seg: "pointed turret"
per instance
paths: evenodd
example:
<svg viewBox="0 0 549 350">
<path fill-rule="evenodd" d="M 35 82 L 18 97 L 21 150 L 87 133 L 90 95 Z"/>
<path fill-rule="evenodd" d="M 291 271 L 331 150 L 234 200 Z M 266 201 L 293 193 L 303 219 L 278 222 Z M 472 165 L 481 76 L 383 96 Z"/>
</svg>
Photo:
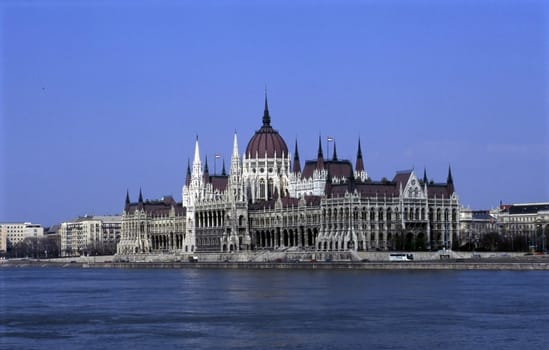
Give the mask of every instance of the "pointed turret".
<svg viewBox="0 0 549 350">
<path fill-rule="evenodd" d="M 322 147 L 321 137 L 319 135 L 319 142 L 317 156 L 317 169 L 321 170 L 324 169 L 324 161 Z"/>
<path fill-rule="evenodd" d="M 319 135 L 319 142 L 318 147 L 317 158 L 323 158 L 323 154 L 321 138 Z"/>
<path fill-rule="evenodd" d="M 186 176 L 186 182 L 185 182 L 187 186 L 189 186 L 191 181 L 191 174 L 190 159 L 188 159 L 187 169 Z"/>
<path fill-rule="evenodd" d="M 199 143 L 198 136 L 196 136 L 195 147 L 194 158 L 192 166 L 192 174 L 191 178 L 193 183 L 194 183 L 194 187 L 198 185 L 197 181 L 199 181 L 202 177 L 202 166 L 200 158 Z"/>
<path fill-rule="evenodd" d="M 230 197 L 237 201 L 243 200 L 244 191 L 242 181 L 242 168 L 239 154 L 237 134 L 235 130 L 233 140 L 233 147 L 231 159 L 229 179 L 228 180 L 228 191 Z"/>
<path fill-rule="evenodd" d="M 198 134 L 196 137 L 195 145 L 194 160 L 193 164 L 197 162 L 200 162 L 199 144 L 198 139 Z"/>
<path fill-rule="evenodd" d="M 337 161 L 339 159 L 337 158 L 336 143 L 334 139 L 334 144 L 333 155 L 332 159 L 333 161 Z"/>
<path fill-rule="evenodd" d="M 231 166 L 230 171 L 231 175 L 239 176 L 240 174 L 240 169 L 241 165 L 240 160 L 238 145 L 237 133 L 235 131 L 233 139 L 233 147 L 231 161 Z"/>
<path fill-rule="evenodd" d="M 450 165 L 448 169 L 447 184 L 452 184 L 453 186 L 453 180 L 451 170 L 451 168 Z"/>
<path fill-rule="evenodd" d="M 226 176 L 225 160 L 223 158 L 222 170 L 221 176 L 222 174 L 222 176 Z"/>
<path fill-rule="evenodd" d="M 293 172 L 296 174 L 301 173 L 300 161 L 299 158 L 298 147 L 297 138 L 295 142 L 295 147 L 293 165 Z"/>
<path fill-rule="evenodd" d="M 139 209 L 143 209 L 143 200 L 142 191 L 140 187 L 138 202 L 138 207 Z"/>
<path fill-rule="evenodd" d="M 238 145 L 237 135 L 236 131 L 235 131 L 233 139 L 233 145 L 232 158 L 239 158 L 239 154 Z"/>
<path fill-rule="evenodd" d="M 364 167 L 361 148 L 361 142 L 359 138 L 358 144 L 358 148 L 356 161 L 355 168 L 356 172 L 359 172 L 364 171 Z"/>
<path fill-rule="evenodd" d="M 208 163 L 207 156 L 205 156 L 205 162 L 203 174 L 204 182 L 208 183 L 209 181 L 209 176 Z"/>
<path fill-rule="evenodd" d="M 127 192 L 125 202 L 125 211 L 129 211 L 130 206 L 130 202 L 129 191 L 128 189 Z"/>
<path fill-rule="evenodd" d="M 424 168 L 423 183 L 426 184 L 428 183 L 427 173 L 426 172 L 426 168 Z"/>
<path fill-rule="evenodd" d="M 355 179 L 359 179 L 360 181 L 364 181 L 368 178 L 364 166 L 361 147 L 361 142 L 359 137 L 358 144 L 357 156 L 355 166 L 355 171 L 354 175 Z"/>
<path fill-rule="evenodd" d="M 451 168 L 449 165 L 448 172 L 447 182 L 448 190 L 448 195 L 450 195 L 455 192 L 455 191 L 452 174 L 451 172 Z"/>
</svg>

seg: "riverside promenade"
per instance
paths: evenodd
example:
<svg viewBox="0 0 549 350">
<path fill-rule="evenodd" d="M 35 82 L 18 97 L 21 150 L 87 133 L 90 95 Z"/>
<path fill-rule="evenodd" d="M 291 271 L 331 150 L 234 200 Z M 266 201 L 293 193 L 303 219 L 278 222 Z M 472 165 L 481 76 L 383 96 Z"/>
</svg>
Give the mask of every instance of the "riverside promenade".
<svg viewBox="0 0 549 350">
<path fill-rule="evenodd" d="M 41 260 L 37 259 L 13 259 L 0 261 L 0 267 L 52 267 L 75 268 L 118 268 L 157 269 L 262 269 L 337 270 L 525 270 L 549 270 L 549 255 L 526 255 L 522 253 L 478 253 L 445 251 L 441 252 L 410 252 L 415 256 L 413 261 L 389 261 L 390 252 L 341 252 L 328 254 L 315 252 L 265 252 L 190 254 L 178 255 L 170 254 L 119 256 L 77 257 Z"/>
</svg>

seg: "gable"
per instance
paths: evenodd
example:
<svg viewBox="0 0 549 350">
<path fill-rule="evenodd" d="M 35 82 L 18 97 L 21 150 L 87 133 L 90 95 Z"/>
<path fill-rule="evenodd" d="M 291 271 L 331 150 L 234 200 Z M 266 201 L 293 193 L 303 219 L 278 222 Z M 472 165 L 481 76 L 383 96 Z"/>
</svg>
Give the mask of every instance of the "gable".
<svg viewBox="0 0 549 350">
<path fill-rule="evenodd" d="M 412 170 L 409 177 L 403 190 L 403 197 L 406 198 L 414 198 L 425 199 L 425 193 L 423 189 L 419 180 L 413 171 Z"/>
</svg>

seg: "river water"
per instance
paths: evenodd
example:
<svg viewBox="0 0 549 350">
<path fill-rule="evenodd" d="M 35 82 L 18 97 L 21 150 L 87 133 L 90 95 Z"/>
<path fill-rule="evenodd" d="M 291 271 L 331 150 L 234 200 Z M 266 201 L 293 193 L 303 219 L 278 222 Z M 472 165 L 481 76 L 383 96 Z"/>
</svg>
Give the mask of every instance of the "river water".
<svg viewBox="0 0 549 350">
<path fill-rule="evenodd" d="M 224 270 L 190 269 L 161 270 L 50 268 L 0 268 L 0 349 L 320 349 L 543 349 L 549 347 L 549 273 L 542 271 L 523 272 L 501 271 L 327 271 L 301 270 Z"/>
</svg>

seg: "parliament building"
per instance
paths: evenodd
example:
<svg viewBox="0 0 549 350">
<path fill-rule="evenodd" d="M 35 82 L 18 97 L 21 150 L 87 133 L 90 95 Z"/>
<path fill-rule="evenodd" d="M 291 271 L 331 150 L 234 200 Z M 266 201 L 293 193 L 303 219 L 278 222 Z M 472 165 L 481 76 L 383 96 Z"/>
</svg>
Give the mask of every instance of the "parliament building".
<svg viewBox="0 0 549 350">
<path fill-rule="evenodd" d="M 381 250 L 434 250 L 452 247 L 458 235 L 460 206 L 449 167 L 446 182 L 438 183 L 428 180 L 425 169 L 421 179 L 412 170 L 398 171 L 391 180 L 373 181 L 369 176 L 365 168 L 359 139 L 355 162 L 338 158 L 335 143 L 331 157 L 325 156 L 319 139 L 317 158 L 300 162 L 297 140 L 291 156 L 287 144 L 281 135 L 272 127 L 266 96 L 261 128 L 249 140 L 244 153 L 240 153 L 236 132 L 234 136 L 229 172 L 225 171 L 225 163 L 220 175 L 209 173 L 207 159 L 202 164 L 198 137 L 195 143 L 193 163 L 188 165 L 180 203 L 170 196 L 154 201 L 144 200 L 140 190 L 138 202 L 131 202 L 127 193 L 122 219 L 121 237 L 117 249 L 118 254 L 217 252 L 260 250 L 362 251 Z"/>
</svg>

